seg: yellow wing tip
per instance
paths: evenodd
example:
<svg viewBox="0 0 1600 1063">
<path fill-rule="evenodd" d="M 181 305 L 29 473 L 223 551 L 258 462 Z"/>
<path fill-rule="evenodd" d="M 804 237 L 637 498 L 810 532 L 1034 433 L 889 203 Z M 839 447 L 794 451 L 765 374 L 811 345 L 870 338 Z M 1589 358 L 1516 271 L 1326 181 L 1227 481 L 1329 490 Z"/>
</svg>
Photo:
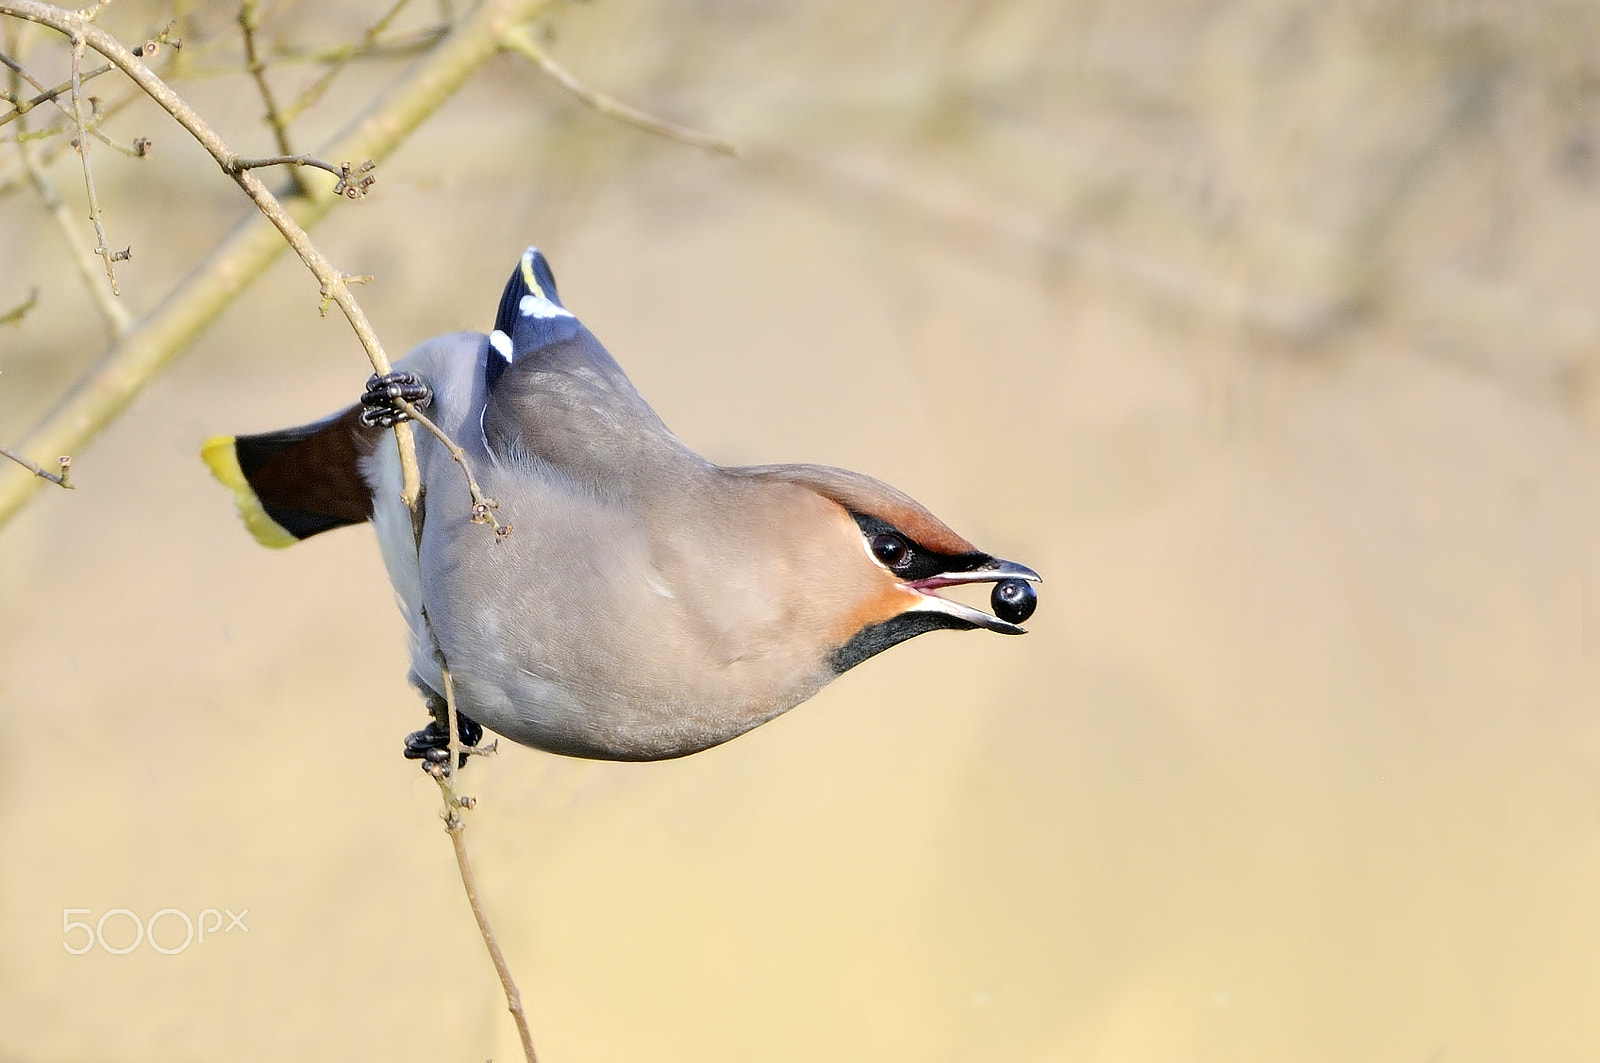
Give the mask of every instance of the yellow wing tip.
<svg viewBox="0 0 1600 1063">
<path fill-rule="evenodd" d="M 270 548 L 279 549 L 293 545 L 299 540 L 270 517 L 238 464 L 235 436 L 218 436 L 207 441 L 201 448 L 201 456 L 215 478 L 233 493 L 239 515 L 250 533 L 257 542 Z"/>
</svg>

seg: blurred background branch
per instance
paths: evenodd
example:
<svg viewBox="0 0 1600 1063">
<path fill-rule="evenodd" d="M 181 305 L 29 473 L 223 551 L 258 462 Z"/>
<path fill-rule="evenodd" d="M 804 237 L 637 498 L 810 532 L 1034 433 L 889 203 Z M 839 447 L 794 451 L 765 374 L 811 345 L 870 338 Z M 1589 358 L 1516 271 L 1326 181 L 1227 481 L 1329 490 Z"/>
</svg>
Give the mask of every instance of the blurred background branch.
<svg viewBox="0 0 1600 1063">
<path fill-rule="evenodd" d="M 524 57 L 583 102 L 601 114 L 622 121 L 649 132 L 724 155 L 738 156 L 739 148 L 727 140 L 675 123 L 666 121 L 587 86 L 552 58 L 538 42 L 532 29 L 523 25 L 512 28 L 505 36 L 505 46 Z"/>
</svg>

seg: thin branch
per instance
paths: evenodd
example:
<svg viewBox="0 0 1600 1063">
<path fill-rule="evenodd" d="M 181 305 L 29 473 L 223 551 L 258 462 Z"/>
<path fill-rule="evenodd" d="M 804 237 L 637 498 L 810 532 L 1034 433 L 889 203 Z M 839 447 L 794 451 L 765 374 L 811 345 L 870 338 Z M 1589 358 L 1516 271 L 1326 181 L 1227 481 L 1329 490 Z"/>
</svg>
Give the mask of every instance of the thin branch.
<svg viewBox="0 0 1600 1063">
<path fill-rule="evenodd" d="M 58 458 L 59 473 L 54 474 L 7 448 L 0 446 L 0 455 L 31 471 L 35 476 L 53 483 L 64 489 L 73 490 L 76 486 L 69 481 L 72 458 L 66 454 Z"/>
<path fill-rule="evenodd" d="M 143 97 L 143 93 L 136 90 L 108 105 L 94 105 L 92 96 L 91 101 L 96 116 L 92 121 L 91 133 L 98 139 L 120 150 L 125 150 L 124 146 L 117 144 L 100 132 L 101 124 L 123 110 L 136 99 Z M 36 160 L 46 166 L 54 162 L 59 155 L 71 147 L 69 141 L 62 141 L 49 145 Z M 0 196 L 20 188 L 26 175 L 11 173 L 0 179 Z M 145 142 L 142 151 L 137 140 L 133 146 L 133 154 L 141 157 L 149 152 L 149 141 L 141 138 Z"/>
<path fill-rule="evenodd" d="M 105 115 L 101 109 L 97 97 L 89 97 L 90 111 L 86 126 L 89 135 L 112 149 L 133 158 L 144 158 L 148 153 L 150 144 L 146 138 L 138 138 L 133 144 L 125 144 L 106 134 L 101 128 Z M 52 139 L 67 133 L 76 134 L 77 128 L 70 118 L 67 124 L 26 132 L 21 131 L 9 137 L 0 138 L 0 142 L 14 143 L 26 141 L 42 141 Z M 66 145 L 76 148 L 76 137 Z"/>
<path fill-rule="evenodd" d="M 149 154 L 150 143 L 147 138 L 141 137 L 137 138 L 130 144 L 126 144 L 110 136 L 103 131 L 102 127 L 105 116 L 102 112 L 97 97 L 90 97 L 91 112 L 87 130 L 90 136 L 116 151 L 131 158 L 144 158 Z"/>
<path fill-rule="evenodd" d="M 233 175 L 252 169 L 281 165 L 306 166 L 323 170 L 339 178 L 332 194 L 352 199 L 362 198 L 377 178 L 370 173 L 376 164 L 370 159 L 357 168 L 346 162 L 337 166 L 309 155 L 300 154 L 252 159 L 236 158 L 224 166 L 225 171 Z"/>
<path fill-rule="evenodd" d="M 36 287 L 31 289 L 29 297 L 22 303 L 5 312 L 0 314 L 0 326 L 13 325 L 19 325 L 26 315 L 38 304 L 39 292 Z"/>
<path fill-rule="evenodd" d="M 505 44 L 507 48 L 525 57 L 582 101 L 600 113 L 643 129 L 695 147 L 730 156 L 738 156 L 741 149 L 730 141 L 655 117 L 584 85 L 574 76 L 550 57 L 539 44 L 528 26 L 521 24 L 505 33 Z"/>
<path fill-rule="evenodd" d="M 283 122 L 292 121 L 321 98 L 336 77 L 355 58 L 365 54 L 372 48 L 378 35 L 387 29 L 397 15 L 406 7 L 410 0 L 396 0 L 389 10 L 367 29 L 359 41 L 345 49 L 331 64 L 283 113 Z"/>
<path fill-rule="evenodd" d="M 403 399 L 395 399 L 396 403 L 407 415 L 434 435 L 447 450 L 464 473 L 472 501 L 472 522 L 490 524 L 494 529 L 497 543 L 504 540 L 513 532 L 513 525 L 499 523 L 493 513 L 499 506 L 499 501 L 484 494 L 472 474 L 464 452 L 446 433 L 412 404 Z"/>
<path fill-rule="evenodd" d="M 34 145 L 22 142 L 18 148 L 26 172 L 33 183 L 42 203 L 52 216 L 68 248 L 74 267 L 113 336 L 125 334 L 132 325 L 132 316 L 125 305 L 117 299 L 102 278 L 100 265 L 90 248 L 88 235 L 80 230 L 78 222 L 49 181 L 34 154 Z"/>
<path fill-rule="evenodd" d="M 247 68 L 257 86 L 265 108 L 265 118 L 273 132 L 280 156 L 290 157 L 296 154 L 290 142 L 286 121 L 282 116 L 266 77 L 266 64 L 259 56 L 255 40 L 255 30 L 259 25 L 257 0 L 241 0 L 237 18 L 241 31 Z M 299 195 L 307 195 L 308 189 L 298 171 L 291 171 L 291 177 Z"/>
<path fill-rule="evenodd" d="M 16 106 L 13 111 L 0 118 L 1 126 L 26 113 L 40 102 L 49 101 L 73 123 L 72 128 L 76 129 L 78 124 L 76 111 L 60 103 L 59 96 L 71 90 L 73 85 L 72 78 L 53 89 L 46 89 L 42 82 L 35 78 L 14 58 L 0 51 L 0 63 L 10 67 L 13 73 L 27 81 L 40 95 L 30 100 L 21 102 L 19 88 L 3 95 Z M 100 126 L 107 114 L 102 112 L 97 97 L 89 97 L 91 112 L 87 127 L 92 136 L 118 151 L 133 157 L 144 158 L 148 146 L 125 145 L 101 131 Z M 168 42 L 165 29 L 159 37 L 134 50 L 134 55 L 153 54 L 159 43 Z M 107 64 L 80 77 L 79 84 L 115 68 L 113 64 Z M 53 136 L 65 131 L 67 126 L 38 132 L 34 138 Z"/>
<path fill-rule="evenodd" d="M 167 363 L 179 353 L 281 254 L 285 245 L 275 226 L 250 217 L 241 222 L 149 315 L 115 343 L 96 364 L 28 434 L 22 443 L 32 452 L 75 452 L 127 407 Z M 329 157 L 384 159 L 497 52 L 506 29 L 536 17 L 553 0 L 483 0 L 430 55 L 421 61 L 319 154 Z M 157 98 L 172 91 L 118 43 L 92 27 L 85 34 L 87 43 L 128 73 L 141 89 Z M 79 23 L 74 14 L 36 0 L 0 0 L 0 12 L 67 31 Z M 0 526 L 15 514 L 39 484 L 31 475 L 0 476 Z M 292 213 L 308 226 L 321 219 L 337 200 L 326 194 L 314 194 L 309 200 L 296 200 Z"/>
<path fill-rule="evenodd" d="M 456 795 L 453 782 L 462 751 L 458 731 L 458 714 L 451 675 L 447 666 L 441 666 L 447 711 L 447 724 L 449 736 L 449 760 L 443 764 L 428 763 L 427 769 L 438 785 L 444 801 L 441 817 L 449 834 L 468 901 L 505 993 L 508 1009 L 514 1020 L 527 1063 L 537 1063 L 537 1058 L 518 989 L 483 908 L 464 841 L 464 819 L 461 813 L 475 806 L 475 798 Z"/>
<path fill-rule="evenodd" d="M 72 113 L 78 135 L 75 147 L 81 162 L 89 208 L 89 216 L 96 235 L 95 253 L 102 257 L 113 295 L 119 295 L 114 263 L 131 257 L 131 247 L 121 252 L 112 252 L 108 247 L 90 161 L 88 128 L 84 118 L 81 93 L 81 67 L 85 44 L 83 36 L 75 34 L 71 38 L 72 47 L 71 84 Z M 95 13 L 101 8 L 97 4 Z"/>
<path fill-rule="evenodd" d="M 52 88 L 39 91 L 37 95 L 25 100 L 20 99 L 10 93 L 6 94 L 6 99 L 14 105 L 14 109 L 4 115 L 0 115 L 0 126 L 4 126 L 43 103 L 55 101 L 62 94 L 70 91 L 72 84 L 70 79 Z M 80 82 L 87 82 L 115 68 L 108 63 L 82 74 Z M 21 67 L 10 57 L 0 51 L 0 63 L 12 68 L 17 74 L 25 74 Z"/>
<path fill-rule="evenodd" d="M 131 325 L 132 317 L 125 305 L 113 295 L 100 275 L 101 269 L 90 250 L 87 236 L 46 175 L 33 144 L 18 139 L 18 157 L 42 204 L 51 215 L 62 235 L 74 267 L 97 309 L 105 320 L 108 330 L 114 337 L 125 333 Z M 26 75 L 14 66 L 10 75 L 13 87 Z M 19 121 L 19 139 L 26 131 L 26 119 Z"/>
<path fill-rule="evenodd" d="M 32 139 L 51 137 L 78 127 L 75 112 L 59 102 L 59 95 L 71 90 L 73 83 L 71 79 L 54 89 L 46 89 L 42 82 L 35 78 L 14 58 L 0 51 L 0 62 L 29 83 L 40 95 L 31 100 L 21 102 L 19 87 L 0 96 L 16 105 L 13 111 L 0 119 L 0 125 L 4 125 L 30 110 L 40 102 L 50 102 L 74 124 L 40 131 L 32 135 Z M 89 97 L 91 113 L 86 126 L 92 136 L 111 147 L 133 157 L 144 157 L 146 151 L 118 142 L 100 130 L 100 125 L 106 115 L 102 114 L 97 97 Z M 80 83 L 114 68 L 110 63 L 80 77 Z"/>
</svg>

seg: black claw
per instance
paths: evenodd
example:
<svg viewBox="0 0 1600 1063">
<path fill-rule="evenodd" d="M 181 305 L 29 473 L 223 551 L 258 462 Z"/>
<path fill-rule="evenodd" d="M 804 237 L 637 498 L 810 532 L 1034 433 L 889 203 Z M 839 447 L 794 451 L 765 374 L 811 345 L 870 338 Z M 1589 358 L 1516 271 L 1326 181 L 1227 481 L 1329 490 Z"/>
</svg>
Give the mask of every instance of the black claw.
<svg viewBox="0 0 1600 1063">
<path fill-rule="evenodd" d="M 363 408 L 359 416 L 361 423 L 366 426 L 388 428 L 409 419 L 409 415 L 397 405 L 397 400 L 403 400 L 419 408 L 431 405 L 432 389 L 411 373 L 396 371 L 383 376 L 372 375 L 359 402 Z"/>
<path fill-rule="evenodd" d="M 449 758 L 449 743 L 446 727 L 437 721 L 432 721 L 425 727 L 406 736 L 404 754 L 406 759 L 422 760 L 426 763 L 447 763 Z M 478 745 L 483 735 L 483 727 L 471 718 L 458 713 L 458 734 L 463 747 L 470 748 Z M 458 768 L 466 763 L 468 755 L 465 751 L 460 754 Z"/>
<path fill-rule="evenodd" d="M 426 727 L 406 736 L 404 752 L 405 759 L 424 759 L 430 750 L 448 747 L 448 741 L 445 737 L 443 728 L 431 721 Z"/>
</svg>

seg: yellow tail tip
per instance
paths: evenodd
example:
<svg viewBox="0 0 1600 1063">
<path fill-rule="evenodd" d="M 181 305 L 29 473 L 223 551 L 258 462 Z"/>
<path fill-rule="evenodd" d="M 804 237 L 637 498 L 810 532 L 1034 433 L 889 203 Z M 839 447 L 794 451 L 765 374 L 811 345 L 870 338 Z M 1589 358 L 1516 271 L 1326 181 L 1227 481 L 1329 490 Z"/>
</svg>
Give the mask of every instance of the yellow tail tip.
<svg viewBox="0 0 1600 1063">
<path fill-rule="evenodd" d="M 209 440 L 201 447 L 201 456 L 215 478 L 233 493 L 239 515 L 248 530 L 258 543 L 271 548 L 284 548 L 300 541 L 270 517 L 243 472 L 237 459 L 236 440 L 234 436 L 219 436 Z"/>
</svg>

